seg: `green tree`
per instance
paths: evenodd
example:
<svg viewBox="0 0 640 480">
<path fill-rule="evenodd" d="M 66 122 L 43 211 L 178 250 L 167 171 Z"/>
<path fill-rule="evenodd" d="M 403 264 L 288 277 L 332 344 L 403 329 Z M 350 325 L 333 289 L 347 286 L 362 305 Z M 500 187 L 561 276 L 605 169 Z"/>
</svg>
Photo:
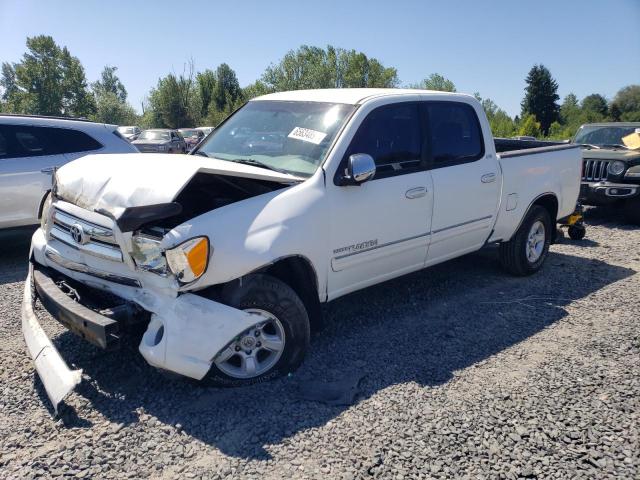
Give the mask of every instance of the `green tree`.
<svg viewBox="0 0 640 480">
<path fill-rule="evenodd" d="M 602 95 L 598 94 L 592 94 L 585 97 L 582 101 L 582 109 L 586 111 L 590 111 L 599 116 L 603 119 L 608 115 L 608 104 L 606 99 Z"/>
<path fill-rule="evenodd" d="M 182 75 L 180 77 L 172 73 L 158 80 L 158 84 L 151 92 L 149 96 L 149 108 L 151 111 L 146 118 L 153 118 L 153 126 L 167 128 L 179 128 L 193 125 L 194 121 L 191 115 L 189 105 L 189 101 L 191 86 L 190 81 Z"/>
<path fill-rule="evenodd" d="M 481 104 L 486 114 L 494 137 L 510 137 L 516 134 L 516 125 L 514 121 L 504 110 L 500 109 L 496 103 L 489 98 L 483 99 L 477 91 L 474 95 Z"/>
<path fill-rule="evenodd" d="M 440 91 L 449 92 L 456 92 L 456 88 L 454 83 L 452 81 L 437 73 L 433 73 L 428 77 L 424 79 L 418 84 L 413 87 L 423 89 Z"/>
<path fill-rule="evenodd" d="M 521 103 L 522 111 L 522 117 L 529 115 L 534 115 L 536 119 L 540 124 L 541 132 L 545 135 L 547 134 L 551 124 L 559 119 L 559 106 L 557 103 L 559 97 L 557 93 L 558 85 L 551 75 L 550 71 L 542 65 L 534 65 L 527 75 L 526 80 L 525 96 Z"/>
<path fill-rule="evenodd" d="M 228 64 L 224 63 L 217 67 L 215 74 L 216 83 L 213 92 L 212 101 L 215 107 L 216 111 L 220 112 L 232 107 L 241 99 L 242 92 L 235 72 Z"/>
<path fill-rule="evenodd" d="M 93 83 L 92 84 L 92 88 L 96 96 L 99 96 L 103 94 L 110 93 L 116 96 L 120 102 L 125 102 L 127 98 L 127 91 L 123 84 L 115 72 L 117 71 L 117 67 L 106 65 L 101 74 L 101 79 Z"/>
<path fill-rule="evenodd" d="M 133 125 L 138 123 L 137 115 L 133 108 L 127 103 L 120 100 L 122 98 L 112 92 L 105 92 L 96 96 L 96 113 L 90 117 L 94 121 L 104 123 L 122 125 Z"/>
<path fill-rule="evenodd" d="M 3 88 L 3 98 L 8 108 L 13 112 L 31 114 L 89 116 L 95 109 L 95 103 L 88 89 L 84 69 L 78 59 L 70 54 L 66 47 L 60 48 L 50 36 L 28 37 L 26 42 L 27 50 L 20 62 L 13 64 L 3 63 L 0 84 Z"/>
<path fill-rule="evenodd" d="M 257 80 L 257 81 L 247 86 L 242 89 L 242 97 L 247 101 L 253 98 L 270 93 L 271 91 L 263 81 Z"/>
<path fill-rule="evenodd" d="M 196 75 L 196 86 L 200 101 L 200 115 L 203 119 L 207 116 L 210 106 L 212 103 L 216 85 L 216 73 L 209 69 L 207 69 L 203 72 L 201 72 Z"/>
<path fill-rule="evenodd" d="M 529 114 L 523 117 L 519 129 L 518 134 L 524 136 L 540 137 L 542 132 L 540 123 L 533 114 Z"/>
<path fill-rule="evenodd" d="M 640 121 L 640 85 L 629 85 L 618 91 L 614 97 L 611 106 L 611 116 L 617 115 L 616 120 L 625 121 Z"/>
<path fill-rule="evenodd" d="M 377 59 L 367 57 L 364 53 L 353 50 L 346 50 L 329 45 L 326 49 L 304 45 L 295 50 L 291 50 L 276 64 L 270 65 L 265 71 L 261 79 L 268 91 L 277 91 L 322 88 L 388 87 L 393 87 L 398 85 L 397 72 L 395 68 L 385 67 Z"/>
</svg>

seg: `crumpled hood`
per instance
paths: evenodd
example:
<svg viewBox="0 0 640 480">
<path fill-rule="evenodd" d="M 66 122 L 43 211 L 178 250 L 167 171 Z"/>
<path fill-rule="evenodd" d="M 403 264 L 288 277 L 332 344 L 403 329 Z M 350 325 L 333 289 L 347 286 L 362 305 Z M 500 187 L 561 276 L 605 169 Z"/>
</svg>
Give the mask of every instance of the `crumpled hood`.
<svg viewBox="0 0 640 480">
<path fill-rule="evenodd" d="M 106 211 L 115 218 L 119 217 L 126 208 L 165 203 L 171 202 L 197 172 L 259 179 L 281 183 L 300 181 L 297 177 L 252 166 L 193 155 L 133 154 L 110 154 L 88 155 L 65 165 L 56 172 L 56 195 L 64 200 L 91 211 Z"/>
</svg>

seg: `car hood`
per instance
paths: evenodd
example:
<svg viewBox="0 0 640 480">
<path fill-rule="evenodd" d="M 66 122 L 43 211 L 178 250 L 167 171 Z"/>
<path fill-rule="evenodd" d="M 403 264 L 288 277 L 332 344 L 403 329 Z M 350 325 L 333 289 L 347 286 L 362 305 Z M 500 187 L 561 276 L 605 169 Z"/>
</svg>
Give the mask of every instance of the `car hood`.
<svg viewBox="0 0 640 480">
<path fill-rule="evenodd" d="M 582 148 L 582 157 L 591 159 L 614 160 L 620 160 L 626 162 L 633 162 L 640 161 L 640 150 L 634 150 L 621 148 L 617 149 L 606 148 L 596 149 Z"/>
<path fill-rule="evenodd" d="M 65 165 L 56 172 L 55 189 L 57 197 L 86 209 L 106 213 L 116 219 L 120 217 L 126 208 L 161 204 L 173 201 L 195 174 L 199 173 L 240 177 L 284 183 L 293 183 L 303 180 L 298 177 L 248 165 L 199 156 L 187 155 L 138 154 L 111 154 L 107 155 L 88 155 Z"/>
</svg>

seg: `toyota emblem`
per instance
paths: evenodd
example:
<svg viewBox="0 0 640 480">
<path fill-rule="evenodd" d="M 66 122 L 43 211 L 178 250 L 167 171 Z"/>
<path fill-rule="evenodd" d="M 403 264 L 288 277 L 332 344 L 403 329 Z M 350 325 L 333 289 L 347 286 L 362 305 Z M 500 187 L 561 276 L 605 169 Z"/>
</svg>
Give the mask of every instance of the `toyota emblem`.
<svg viewBox="0 0 640 480">
<path fill-rule="evenodd" d="M 82 227 L 80 224 L 75 224 L 71 226 L 70 230 L 70 234 L 74 241 L 79 244 L 85 244 L 86 242 L 86 237 Z"/>
</svg>

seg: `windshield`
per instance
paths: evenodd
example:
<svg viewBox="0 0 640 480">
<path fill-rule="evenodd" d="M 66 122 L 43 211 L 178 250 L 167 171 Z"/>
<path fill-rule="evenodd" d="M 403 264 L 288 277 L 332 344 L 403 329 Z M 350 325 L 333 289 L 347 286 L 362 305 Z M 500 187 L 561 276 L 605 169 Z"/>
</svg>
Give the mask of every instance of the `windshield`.
<svg viewBox="0 0 640 480">
<path fill-rule="evenodd" d="M 248 103 L 214 131 L 198 149 L 198 153 L 224 160 L 235 161 L 246 161 L 263 164 L 265 167 L 303 177 L 310 177 L 323 161 L 331 144 L 339 131 L 355 108 L 351 105 L 315 102 L 283 101 L 253 101 Z"/>
<path fill-rule="evenodd" d="M 123 134 L 133 134 L 134 132 L 134 128 L 132 127 L 118 127 L 118 131 Z"/>
<path fill-rule="evenodd" d="M 580 127 L 573 142 L 579 144 L 586 144 L 599 146 L 608 145 L 624 145 L 622 139 L 624 137 L 634 132 L 639 127 L 631 126 L 600 126 L 587 125 Z"/>
<path fill-rule="evenodd" d="M 193 136 L 198 136 L 199 134 L 197 130 L 193 129 L 179 129 L 180 134 L 185 138 Z"/>
<path fill-rule="evenodd" d="M 147 140 L 170 140 L 170 133 L 165 131 L 145 130 L 147 131 L 142 132 L 138 139 Z"/>
</svg>

